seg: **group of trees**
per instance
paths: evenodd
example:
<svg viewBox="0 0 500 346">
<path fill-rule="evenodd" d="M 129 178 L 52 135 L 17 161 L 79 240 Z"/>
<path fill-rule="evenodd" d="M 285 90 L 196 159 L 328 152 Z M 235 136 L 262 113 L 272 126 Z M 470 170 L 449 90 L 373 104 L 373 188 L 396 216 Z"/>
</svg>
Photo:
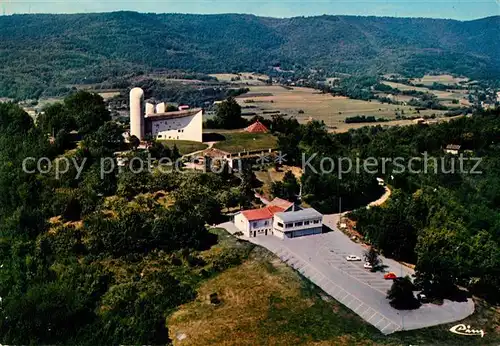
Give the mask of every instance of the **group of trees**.
<svg viewBox="0 0 500 346">
<path fill-rule="evenodd" d="M 214 119 L 210 119 L 205 122 L 205 127 L 212 129 L 237 129 L 242 128 L 248 125 L 248 121 L 242 117 L 241 107 L 232 96 L 227 99 L 216 106 L 216 114 Z"/>
<path fill-rule="evenodd" d="M 203 279 L 238 261 L 240 254 L 219 254 L 224 258 L 231 258 L 230 265 L 217 256 L 210 260 L 201 259 L 199 252 L 211 246 L 217 240 L 204 226 L 221 221 L 221 209 L 235 207 L 243 201 L 227 190 L 240 189 L 241 181 L 232 176 L 198 173 L 165 173 L 144 171 L 138 174 L 127 167 L 101 176 L 101 158 L 113 158 L 113 153 L 123 147 L 123 129 L 108 120 L 103 100 L 95 95 L 80 92 L 67 98 L 63 104 L 49 106 L 37 126 L 27 114 L 14 104 L 0 104 L 0 155 L 6 164 L 0 167 L 0 315 L 1 343 L 14 344 L 169 344 L 166 317 L 180 305 L 194 298 L 197 284 Z M 82 140 L 74 150 L 66 151 L 49 140 L 49 133 L 76 129 L 82 136 Z M 47 173 L 26 173 L 22 164 L 25 157 L 46 158 L 52 162 L 41 166 Z M 65 157 L 71 163 L 66 173 L 56 177 L 56 166 Z M 24 168 L 36 170 L 36 163 L 31 163 Z M 134 152 L 137 157 L 148 153 Z M 153 151 L 166 149 L 152 147 Z"/>
<path fill-rule="evenodd" d="M 472 117 L 430 127 L 415 126 L 410 128 L 390 129 L 370 138 L 368 152 L 377 151 L 385 155 L 395 152 L 408 160 L 412 157 L 421 157 L 425 151 L 441 160 L 428 162 L 428 172 L 395 174 L 389 170 L 384 175 L 394 189 L 390 199 L 383 207 L 361 208 L 350 215 L 357 223 L 357 230 L 387 256 L 416 264 L 416 284 L 429 294 L 441 298 L 453 294 L 455 285 L 466 287 L 492 300 L 497 300 L 500 272 L 500 236 L 498 232 L 500 220 L 498 195 L 500 191 L 499 168 L 500 145 L 498 133 L 499 123 L 498 113 L 476 114 Z M 471 174 L 471 162 L 466 161 L 462 173 L 458 169 L 458 158 L 445 156 L 442 149 L 448 143 L 460 143 L 464 149 L 473 150 L 473 155 L 481 159 L 480 174 Z M 455 160 L 457 165 L 454 174 L 449 171 Z"/>
</svg>

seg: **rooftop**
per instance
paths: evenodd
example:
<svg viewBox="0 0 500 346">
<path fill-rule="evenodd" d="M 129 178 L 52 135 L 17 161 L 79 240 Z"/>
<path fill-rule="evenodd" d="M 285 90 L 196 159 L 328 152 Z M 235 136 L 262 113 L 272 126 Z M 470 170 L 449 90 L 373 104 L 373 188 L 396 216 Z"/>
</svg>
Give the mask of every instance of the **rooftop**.
<svg viewBox="0 0 500 346">
<path fill-rule="evenodd" d="M 277 206 L 284 209 L 285 210 L 292 206 L 295 203 L 276 197 L 270 203 L 271 206 Z"/>
<path fill-rule="evenodd" d="M 321 218 L 324 216 L 313 208 L 308 208 L 306 209 L 305 209 L 293 212 L 284 212 L 276 213 L 275 216 L 279 218 L 284 222 L 293 222 L 313 219 L 317 218 Z"/>
<path fill-rule="evenodd" d="M 160 113 L 156 113 L 150 114 L 145 117 L 145 119 L 157 120 L 170 119 L 177 118 L 181 118 L 185 117 L 192 116 L 198 113 L 203 110 L 200 108 L 194 108 L 196 109 L 192 109 L 179 111 Z"/>
<path fill-rule="evenodd" d="M 201 156 L 207 156 L 213 158 L 220 158 L 229 157 L 231 154 L 228 152 L 224 151 L 214 148 L 209 148 L 198 154 L 196 155 Z"/>
<path fill-rule="evenodd" d="M 274 214 L 283 212 L 285 210 L 284 209 L 277 206 L 269 206 L 264 208 L 258 209 L 246 210 L 241 212 L 245 217 L 248 221 L 254 221 L 272 218 Z"/>
</svg>

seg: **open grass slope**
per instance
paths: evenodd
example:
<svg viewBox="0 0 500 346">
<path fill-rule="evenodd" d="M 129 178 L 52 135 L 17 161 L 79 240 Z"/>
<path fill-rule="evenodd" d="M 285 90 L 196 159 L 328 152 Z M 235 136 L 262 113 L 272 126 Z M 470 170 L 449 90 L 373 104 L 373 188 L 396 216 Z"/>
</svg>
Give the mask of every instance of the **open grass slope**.
<svg viewBox="0 0 500 346">
<path fill-rule="evenodd" d="M 218 142 L 214 144 L 214 148 L 215 148 L 231 153 L 236 153 L 246 151 L 253 151 L 262 150 L 275 149 L 277 145 L 277 139 L 272 135 L 268 133 L 259 133 L 237 132 L 229 132 L 223 134 L 225 140 Z"/>
<path fill-rule="evenodd" d="M 270 345 L 321 344 L 350 345 L 365 345 L 376 344 L 369 338 L 377 331 L 337 303 L 328 299 L 322 300 L 317 290 L 306 282 L 293 270 L 265 250 L 257 247 L 246 262 L 236 268 L 230 269 L 203 284 L 198 291 L 198 298 L 193 302 L 183 306 L 168 319 L 170 337 L 177 345 Z M 211 305 L 208 298 L 211 293 L 217 293 L 221 303 L 217 305 Z M 181 341 L 177 340 L 178 336 L 183 334 L 187 337 Z"/>
</svg>

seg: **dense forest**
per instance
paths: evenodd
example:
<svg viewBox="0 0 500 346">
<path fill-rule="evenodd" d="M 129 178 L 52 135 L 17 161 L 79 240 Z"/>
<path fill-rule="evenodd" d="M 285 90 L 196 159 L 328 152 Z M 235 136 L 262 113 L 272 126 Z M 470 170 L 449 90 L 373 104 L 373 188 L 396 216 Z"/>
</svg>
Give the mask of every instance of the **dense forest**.
<svg viewBox="0 0 500 346">
<path fill-rule="evenodd" d="M 253 193 L 245 182 L 230 175 L 180 172 L 159 173 L 129 165 L 125 169 L 101 176 L 100 170 L 103 158 L 113 158 L 114 151 L 128 149 L 122 135 L 123 129 L 112 121 L 101 97 L 83 92 L 79 92 L 66 98 L 63 103 L 50 105 L 37 124 L 18 106 L 10 103 L 0 103 L 0 152 L 3 162 L 0 168 L 0 338 L 1 344 L 77 344 L 100 345 L 125 344 L 170 344 L 165 318 L 180 305 L 193 299 L 200 282 L 239 262 L 246 255 L 245 248 L 218 249 L 209 256 L 199 254 L 217 244 L 217 236 L 207 230 L 205 225 L 220 222 L 222 208 L 248 204 Z M 178 154 L 156 143 L 149 152 L 153 157 Z M 74 129 L 84 137 L 78 146 L 68 140 L 67 134 Z M 64 161 L 71 164 L 64 174 L 55 174 Z M 139 157 L 146 158 L 147 153 L 132 151 L 130 158 Z M 50 140 L 48 133 L 54 133 L 56 137 Z"/>
<path fill-rule="evenodd" d="M 329 72 L 374 74 L 399 72 L 411 76 L 435 71 L 461 74 L 474 78 L 500 78 L 500 48 L 498 38 L 500 34 L 500 16 L 465 22 L 433 19 L 338 16 L 301 17 L 286 19 L 264 18 L 247 15 L 209 15 L 145 14 L 130 12 L 114 13 L 63 15 L 24 15 L 2 16 L 0 22 L 0 97 L 37 97 L 43 94 L 52 95 L 67 92 L 73 84 L 119 83 L 126 78 L 157 69 L 176 69 L 194 72 L 267 71 L 274 66 L 281 66 L 283 70 L 307 71 L 311 68 Z"/>
</svg>

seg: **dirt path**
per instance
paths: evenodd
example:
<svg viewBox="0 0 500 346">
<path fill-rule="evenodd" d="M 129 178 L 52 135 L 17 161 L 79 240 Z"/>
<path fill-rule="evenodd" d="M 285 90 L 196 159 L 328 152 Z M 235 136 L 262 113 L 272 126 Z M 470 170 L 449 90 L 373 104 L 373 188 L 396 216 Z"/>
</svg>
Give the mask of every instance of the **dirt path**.
<svg viewBox="0 0 500 346">
<path fill-rule="evenodd" d="M 368 206 L 368 208 L 376 206 L 379 206 L 383 204 L 388 200 L 391 195 L 391 190 L 386 186 L 384 187 L 385 191 L 384 195 L 379 198 L 379 199 L 375 201 L 370 203 Z"/>
</svg>

